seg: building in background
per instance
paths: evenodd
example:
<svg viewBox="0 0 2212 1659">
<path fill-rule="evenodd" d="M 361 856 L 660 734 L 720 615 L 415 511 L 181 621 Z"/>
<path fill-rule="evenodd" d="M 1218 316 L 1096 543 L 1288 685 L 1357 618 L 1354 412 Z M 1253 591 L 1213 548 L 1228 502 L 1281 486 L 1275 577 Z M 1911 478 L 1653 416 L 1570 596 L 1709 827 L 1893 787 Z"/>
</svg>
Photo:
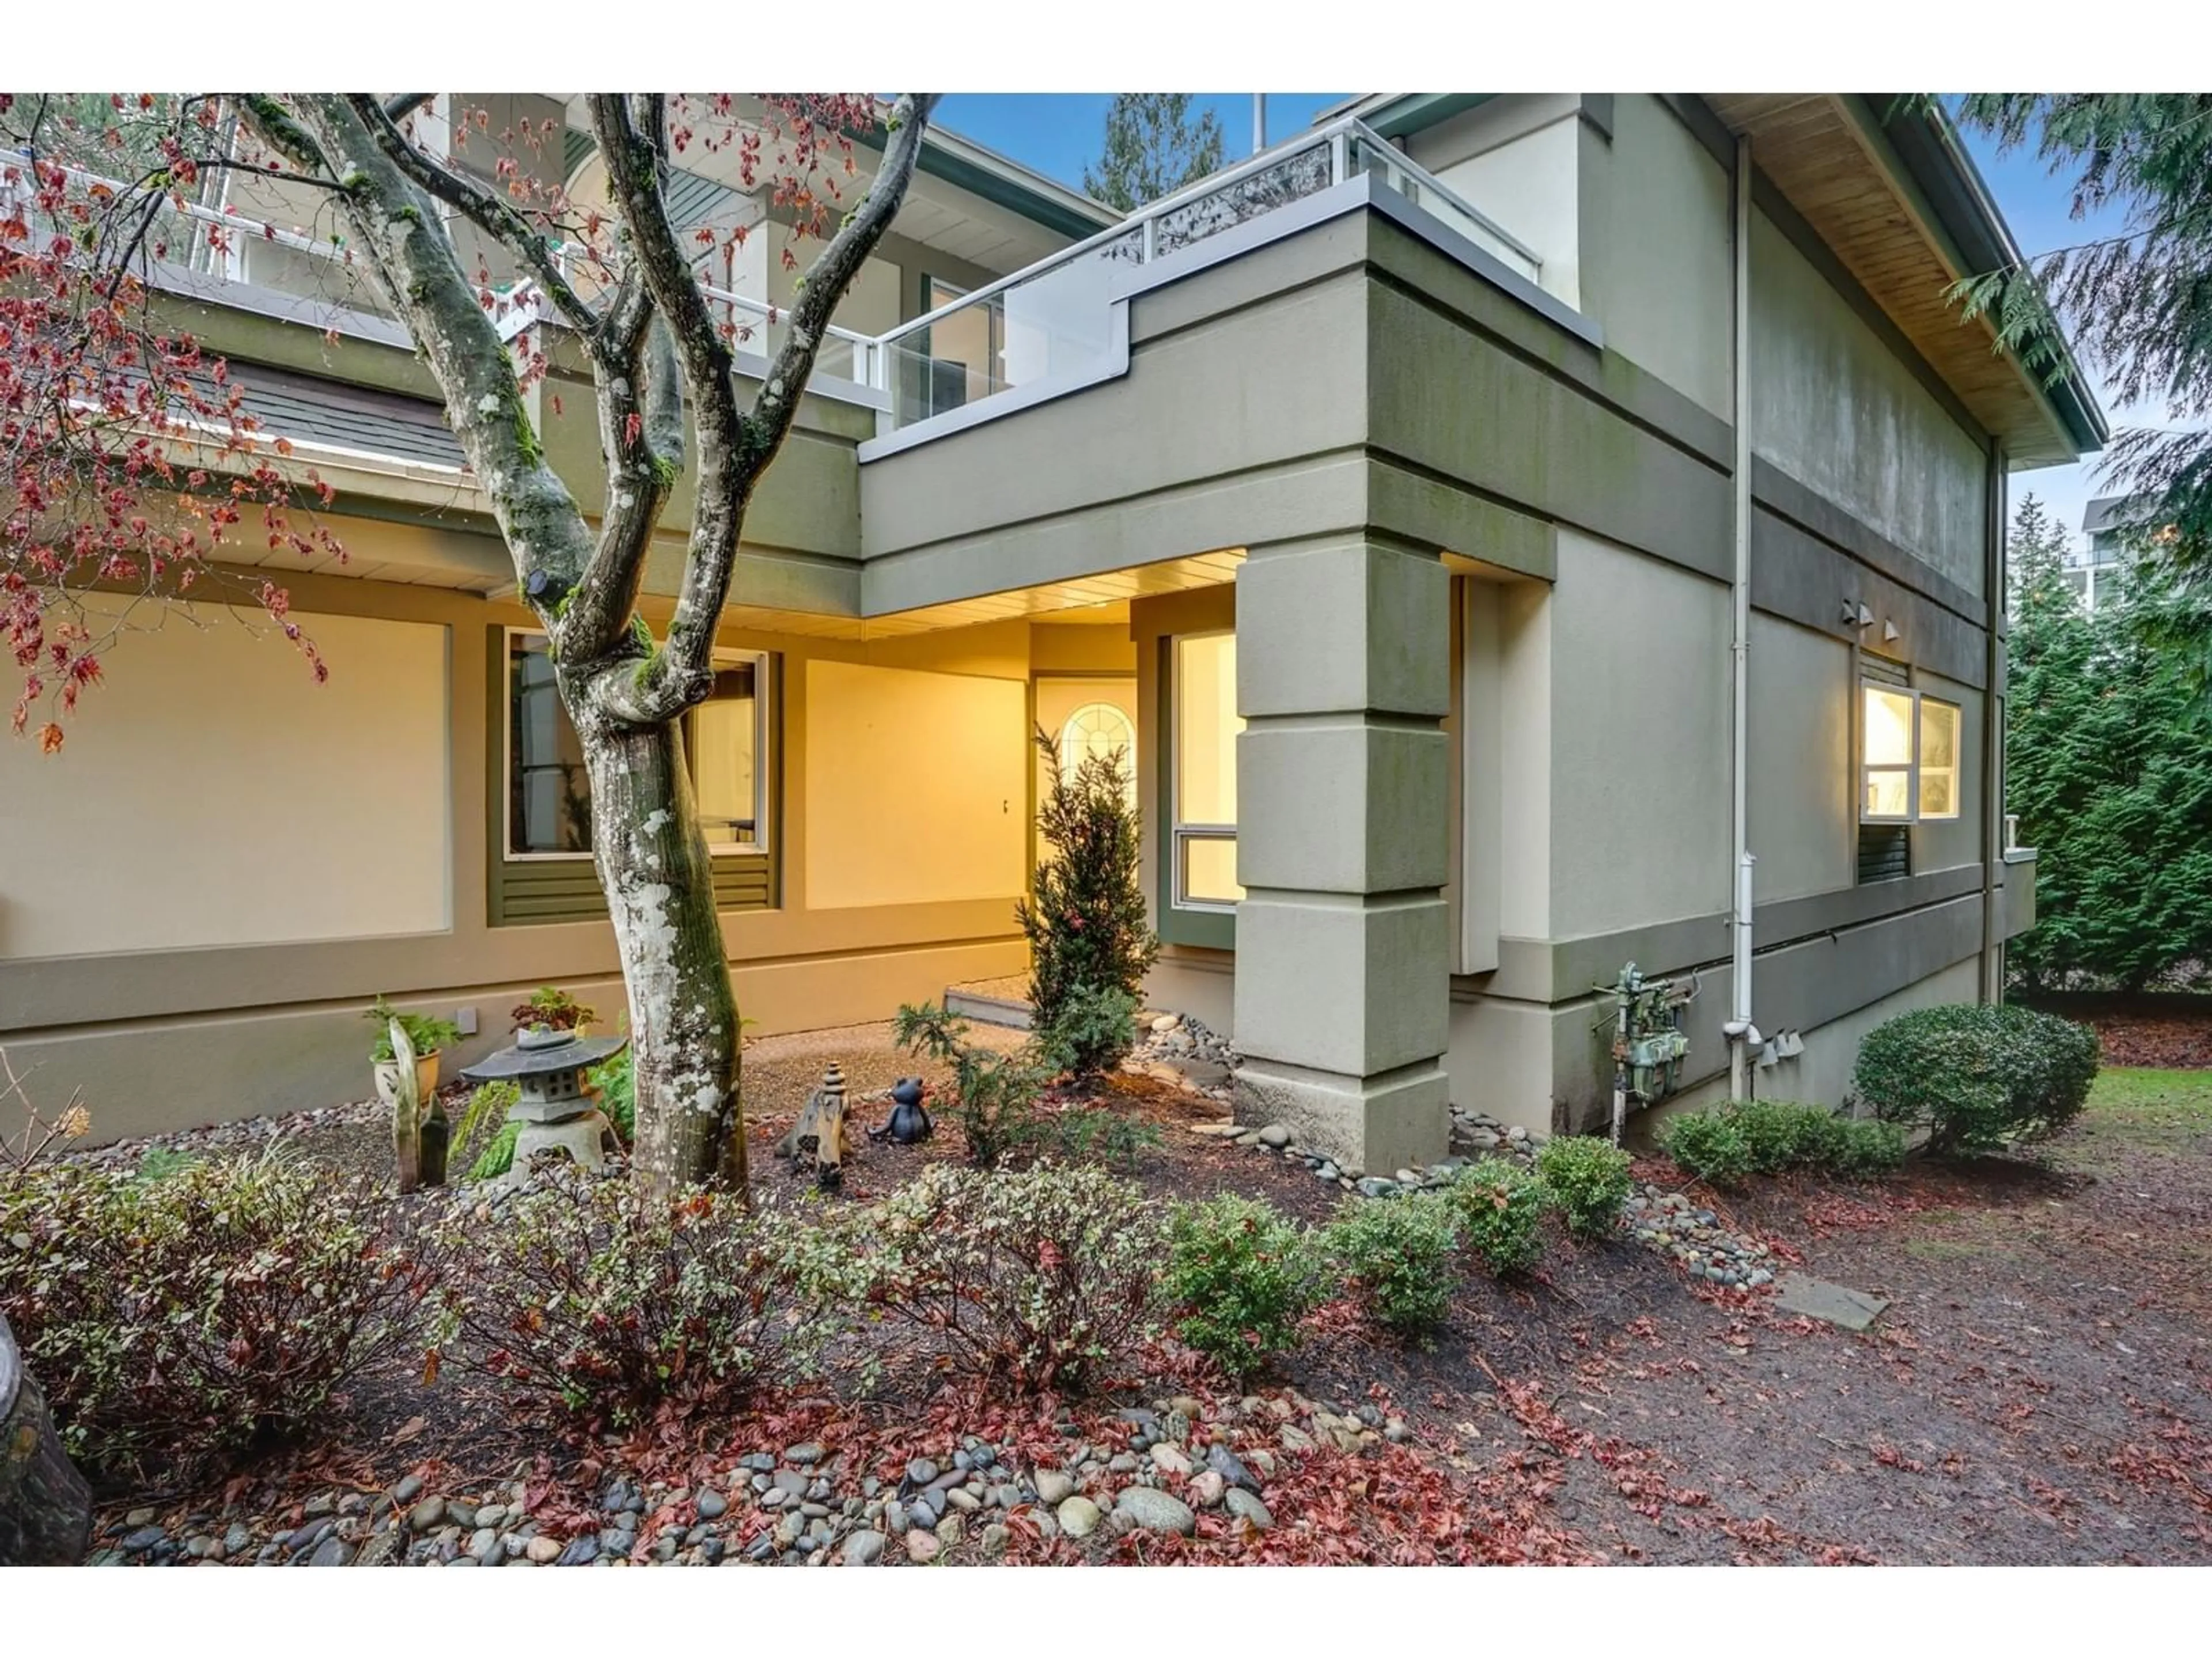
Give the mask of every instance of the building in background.
<svg viewBox="0 0 2212 1659">
<path fill-rule="evenodd" d="M 2081 600 L 2085 610 L 2094 612 L 2101 601 L 2111 599 L 2117 579 L 2140 554 L 2143 519 L 2134 497 L 2110 496 L 2092 499 L 2086 506 L 2081 529 L 2087 540 L 2087 547 L 2069 551 L 2064 563 L 2065 580 Z"/>
</svg>

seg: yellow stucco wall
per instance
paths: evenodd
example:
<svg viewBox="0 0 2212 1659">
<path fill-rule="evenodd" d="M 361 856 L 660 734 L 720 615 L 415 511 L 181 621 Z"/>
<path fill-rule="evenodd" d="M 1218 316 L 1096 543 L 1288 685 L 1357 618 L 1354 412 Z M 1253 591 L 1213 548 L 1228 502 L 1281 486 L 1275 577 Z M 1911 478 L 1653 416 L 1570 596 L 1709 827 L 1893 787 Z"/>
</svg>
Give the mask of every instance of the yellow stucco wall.
<svg viewBox="0 0 2212 1659">
<path fill-rule="evenodd" d="M 444 626 L 337 615 L 297 616 L 333 669 L 324 685 L 267 621 L 209 606 L 193 616 L 155 611 L 106 656 L 106 674 L 58 754 L 42 757 L 29 742 L 0 742 L 0 959 L 425 933 L 449 926 L 448 643 Z"/>
<path fill-rule="evenodd" d="M 1023 681 L 817 659 L 805 663 L 806 907 L 813 909 L 1016 896 L 1024 890 L 1029 782 L 1026 773 L 1027 691 Z"/>
</svg>

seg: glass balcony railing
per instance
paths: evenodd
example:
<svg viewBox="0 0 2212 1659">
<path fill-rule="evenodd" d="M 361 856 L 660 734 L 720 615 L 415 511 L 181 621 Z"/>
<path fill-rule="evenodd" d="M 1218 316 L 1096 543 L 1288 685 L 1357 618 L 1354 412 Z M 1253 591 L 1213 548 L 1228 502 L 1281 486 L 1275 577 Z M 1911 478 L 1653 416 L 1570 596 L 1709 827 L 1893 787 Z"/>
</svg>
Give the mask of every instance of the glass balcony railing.
<svg viewBox="0 0 2212 1659">
<path fill-rule="evenodd" d="M 1109 370 L 1113 322 L 1112 282 L 1117 272 L 1164 258 L 1359 176 L 1371 176 L 1532 283 L 1541 281 L 1539 257 L 1359 122 L 1347 118 L 1152 204 L 1125 222 L 881 336 L 878 387 L 888 393 L 892 424 L 902 428 L 1027 386 Z"/>
<path fill-rule="evenodd" d="M 1542 280 L 1539 256 L 1363 124 L 1347 117 L 1176 192 L 1099 234 L 876 337 L 831 325 L 815 361 L 816 390 L 874 404 L 891 428 L 904 428 L 1022 389 L 1111 372 L 1115 348 L 1116 277 L 1186 251 L 1361 176 L 1371 178 L 1532 283 Z M 387 319 L 392 313 L 349 249 L 250 216 L 251 203 L 218 209 L 168 200 L 159 209 L 147 252 L 164 266 L 258 286 Z M 702 282 L 740 352 L 773 357 L 787 337 L 788 314 L 761 300 Z M 500 329 L 510 338 L 552 313 L 526 281 L 497 288 Z M 564 249 L 564 274 L 587 301 L 604 283 L 605 266 L 581 249 Z M 12 188 L 27 206 L 27 181 Z"/>
</svg>

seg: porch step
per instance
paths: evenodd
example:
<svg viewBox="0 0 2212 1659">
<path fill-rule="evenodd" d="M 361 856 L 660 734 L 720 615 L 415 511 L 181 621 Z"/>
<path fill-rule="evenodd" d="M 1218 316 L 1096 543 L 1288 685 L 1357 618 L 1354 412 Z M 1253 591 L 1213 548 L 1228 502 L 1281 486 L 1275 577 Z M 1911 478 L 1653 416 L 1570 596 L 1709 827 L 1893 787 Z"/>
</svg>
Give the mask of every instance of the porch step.
<svg viewBox="0 0 2212 1659">
<path fill-rule="evenodd" d="M 1033 1010 L 1022 991 L 1024 981 L 1018 980 L 993 980 L 947 987 L 944 1005 L 951 1013 L 981 1023 L 1024 1030 L 1031 1028 Z"/>
</svg>

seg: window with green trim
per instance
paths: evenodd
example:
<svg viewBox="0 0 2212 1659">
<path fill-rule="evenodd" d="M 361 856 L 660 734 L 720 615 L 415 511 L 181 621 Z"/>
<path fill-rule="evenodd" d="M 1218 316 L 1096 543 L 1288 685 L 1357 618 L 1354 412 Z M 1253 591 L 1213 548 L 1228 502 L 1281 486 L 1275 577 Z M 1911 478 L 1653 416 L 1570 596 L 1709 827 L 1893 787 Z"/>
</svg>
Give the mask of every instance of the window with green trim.
<svg viewBox="0 0 2212 1659">
<path fill-rule="evenodd" d="M 1176 636 L 1172 642 L 1170 740 L 1170 890 L 1172 905 L 1183 909 L 1231 911 L 1245 892 L 1237 879 L 1236 747 L 1244 723 L 1237 712 L 1235 633 L 1223 631 Z"/>
<path fill-rule="evenodd" d="M 507 782 L 505 855 L 509 860 L 589 860 L 593 848 L 590 795 L 580 744 L 560 697 L 545 635 L 516 631 L 507 635 Z M 768 842 L 769 660 L 765 653 L 718 653 L 714 690 L 708 700 L 686 716 L 685 743 L 696 799 L 711 852 L 761 853 Z"/>
</svg>

